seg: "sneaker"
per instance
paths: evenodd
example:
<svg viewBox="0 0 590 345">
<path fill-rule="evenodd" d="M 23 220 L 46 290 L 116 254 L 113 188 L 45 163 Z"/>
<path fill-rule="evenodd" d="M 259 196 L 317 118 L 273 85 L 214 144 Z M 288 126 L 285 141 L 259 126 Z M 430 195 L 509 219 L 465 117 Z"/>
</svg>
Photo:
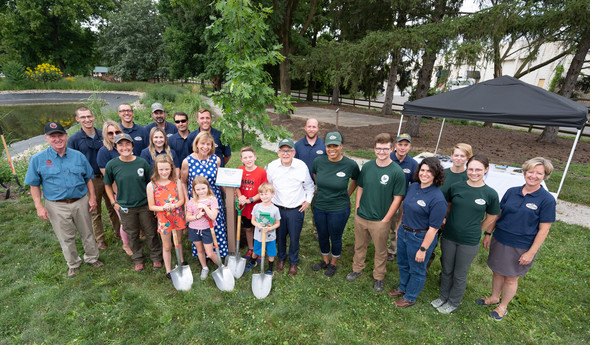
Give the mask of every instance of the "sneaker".
<svg viewBox="0 0 590 345">
<path fill-rule="evenodd" d="M 91 263 L 86 263 L 89 265 L 97 269 L 103 267 L 104 265 L 101 261 L 97 260 L 96 261 Z"/>
<path fill-rule="evenodd" d="M 253 253 L 253 250 L 249 249 L 247 252 L 245 257 L 244 258 L 248 261 L 250 261 Z"/>
<path fill-rule="evenodd" d="M 272 276 L 273 274 L 273 270 L 269 269 L 268 268 L 265 272 L 266 275 L 268 275 Z"/>
<path fill-rule="evenodd" d="M 78 272 L 79 271 L 79 267 L 75 268 L 69 268 L 67 274 L 67 278 L 74 278 Z"/>
<path fill-rule="evenodd" d="M 387 261 L 391 262 L 396 260 L 396 254 L 388 254 L 387 257 Z"/>
<path fill-rule="evenodd" d="M 446 303 L 446 301 L 440 297 L 436 298 L 438 299 L 433 300 L 430 304 L 433 308 L 438 308 L 442 306 Z"/>
<path fill-rule="evenodd" d="M 162 268 L 162 262 L 153 262 L 153 270 L 158 270 Z"/>
<path fill-rule="evenodd" d="M 253 263 L 252 261 L 249 261 L 244 270 L 244 273 L 246 273 L 250 271 L 255 267 L 259 264 L 258 263 L 257 261 Z"/>
<path fill-rule="evenodd" d="M 501 321 L 503 318 L 507 313 L 507 311 L 504 312 L 503 315 L 499 315 L 494 309 L 489 315 L 489 317 L 496 321 Z"/>
<path fill-rule="evenodd" d="M 385 289 L 384 288 L 383 280 L 379 280 L 375 279 L 374 282 L 374 290 L 377 292 L 381 292 Z"/>
<path fill-rule="evenodd" d="M 207 277 L 209 272 L 209 268 L 208 267 L 204 267 L 206 268 L 203 268 L 201 272 L 200 277 L 201 280 L 205 280 Z"/>
<path fill-rule="evenodd" d="M 337 268 L 337 266 L 330 264 L 329 265 L 328 263 L 327 268 L 324 274 L 327 277 L 333 277 L 336 272 Z"/>
<path fill-rule="evenodd" d="M 358 272 L 352 271 L 346 276 L 346 280 L 350 282 L 352 282 L 358 278 L 362 273 L 363 272 Z"/>
<path fill-rule="evenodd" d="M 107 246 L 105 242 L 103 241 L 99 241 L 101 242 L 97 242 L 97 245 L 98 249 L 102 250 L 106 250 L 107 248 Z"/>
<path fill-rule="evenodd" d="M 144 264 L 143 263 L 139 263 L 134 265 L 134 270 L 137 272 L 142 272 L 144 268 Z"/>
<path fill-rule="evenodd" d="M 313 271 L 319 271 L 328 267 L 328 264 L 323 261 L 322 261 L 318 263 L 313 265 L 312 268 Z"/>
<path fill-rule="evenodd" d="M 167 279 L 171 280 L 171 274 L 170 273 L 166 273 L 166 275 L 165 275 Z"/>
<path fill-rule="evenodd" d="M 457 310 L 457 306 L 454 306 L 447 302 L 441 306 L 437 308 L 436 307 L 437 311 L 443 314 L 449 314 Z"/>
</svg>

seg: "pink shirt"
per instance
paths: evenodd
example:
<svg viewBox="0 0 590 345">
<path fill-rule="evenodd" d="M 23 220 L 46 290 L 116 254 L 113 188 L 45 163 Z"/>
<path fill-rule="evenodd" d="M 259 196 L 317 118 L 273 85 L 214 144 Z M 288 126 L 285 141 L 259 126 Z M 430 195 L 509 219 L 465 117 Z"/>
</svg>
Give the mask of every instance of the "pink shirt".
<svg viewBox="0 0 590 345">
<path fill-rule="evenodd" d="M 196 216 L 202 209 L 197 207 L 197 204 L 200 203 L 207 205 L 210 209 L 217 209 L 219 208 L 217 199 L 214 197 L 209 197 L 209 198 L 202 200 L 195 201 L 194 199 L 189 200 L 186 207 L 187 211 Z M 193 229 L 209 229 L 210 227 L 207 217 L 204 214 L 201 218 L 194 220 L 189 223 L 189 227 Z M 213 226 L 217 225 L 216 221 L 217 220 L 213 219 Z"/>
</svg>

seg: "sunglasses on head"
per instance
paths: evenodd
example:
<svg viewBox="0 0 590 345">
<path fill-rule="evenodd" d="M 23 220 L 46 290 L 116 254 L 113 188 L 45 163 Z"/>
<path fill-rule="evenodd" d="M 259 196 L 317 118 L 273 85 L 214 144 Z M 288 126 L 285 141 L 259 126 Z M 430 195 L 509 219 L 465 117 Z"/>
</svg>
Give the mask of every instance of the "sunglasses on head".
<svg viewBox="0 0 590 345">
<path fill-rule="evenodd" d="M 187 119 L 182 119 L 184 120 L 175 120 L 175 123 L 178 123 L 176 124 L 181 123 L 186 123 L 187 121 Z"/>
</svg>

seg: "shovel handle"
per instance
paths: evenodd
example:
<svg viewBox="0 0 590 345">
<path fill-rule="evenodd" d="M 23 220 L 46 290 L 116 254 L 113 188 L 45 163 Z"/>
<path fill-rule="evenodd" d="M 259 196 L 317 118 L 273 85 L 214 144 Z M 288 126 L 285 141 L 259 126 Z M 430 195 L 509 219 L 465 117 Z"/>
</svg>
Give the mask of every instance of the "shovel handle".
<svg viewBox="0 0 590 345">
<path fill-rule="evenodd" d="M 180 245 L 180 241 L 178 237 L 178 235 L 176 229 L 174 229 L 173 231 L 172 229 L 173 240 L 175 248 L 176 249 L 178 249 Z"/>
<path fill-rule="evenodd" d="M 266 232 L 262 231 L 261 252 L 261 257 L 260 255 L 261 263 L 261 273 L 264 274 L 264 265 L 266 249 Z"/>
<path fill-rule="evenodd" d="M 205 216 L 207 219 L 209 223 L 210 227 L 211 234 L 213 239 L 214 245 L 215 248 L 218 249 L 218 244 L 215 233 L 214 229 L 213 222 L 209 217 Z"/>
</svg>

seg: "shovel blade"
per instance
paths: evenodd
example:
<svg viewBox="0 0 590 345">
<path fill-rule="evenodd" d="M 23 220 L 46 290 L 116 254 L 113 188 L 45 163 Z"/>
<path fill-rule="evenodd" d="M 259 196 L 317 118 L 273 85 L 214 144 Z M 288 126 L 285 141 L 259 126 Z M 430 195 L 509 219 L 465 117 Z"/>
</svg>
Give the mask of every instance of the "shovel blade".
<svg viewBox="0 0 590 345">
<path fill-rule="evenodd" d="M 232 256 L 228 258 L 228 266 L 232 273 L 235 278 L 238 279 L 243 275 L 245 268 L 245 267 L 247 260 L 244 258 L 237 258 L 234 256 Z"/>
<path fill-rule="evenodd" d="M 272 275 L 269 275 L 262 273 L 258 274 L 252 274 L 252 289 L 254 296 L 258 299 L 262 299 L 268 296 L 270 292 L 272 285 Z"/>
<path fill-rule="evenodd" d="M 234 277 L 229 268 L 224 266 L 221 266 L 211 274 L 215 282 L 217 287 L 222 291 L 231 291 L 234 289 L 235 283 Z"/>
<path fill-rule="evenodd" d="M 170 275 L 174 286 L 177 290 L 186 291 L 190 290 L 193 283 L 193 276 L 189 266 L 187 265 L 185 266 L 178 266 L 170 272 Z"/>
</svg>

